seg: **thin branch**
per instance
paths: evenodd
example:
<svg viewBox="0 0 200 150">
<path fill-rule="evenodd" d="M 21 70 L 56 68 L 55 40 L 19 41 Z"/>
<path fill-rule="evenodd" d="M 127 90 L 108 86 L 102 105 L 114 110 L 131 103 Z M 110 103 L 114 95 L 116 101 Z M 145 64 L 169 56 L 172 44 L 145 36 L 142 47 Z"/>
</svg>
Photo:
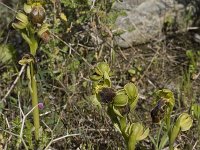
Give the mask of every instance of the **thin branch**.
<svg viewBox="0 0 200 150">
<path fill-rule="evenodd" d="M 34 106 L 26 115 L 23 115 L 22 126 L 21 127 L 20 134 L 20 138 L 22 138 L 23 134 L 24 125 L 27 117 L 37 106 L 38 108 L 38 105 Z M 21 109 L 21 108 L 20 107 L 20 109 Z M 23 114 L 24 114 L 24 113 L 23 112 Z"/>
<path fill-rule="evenodd" d="M 4 99 L 0 100 L 0 103 L 2 101 L 6 102 L 6 99 L 9 95 L 15 86 L 20 77 L 24 71 L 26 66 L 27 65 L 23 65 L 21 68 L 21 69 L 17 77 L 11 86 L 6 94 L 3 98 Z"/>
<path fill-rule="evenodd" d="M 4 6 L 10 10 L 16 13 L 18 12 L 7 5 L 2 2 L 0 2 L 0 4 Z"/>
<path fill-rule="evenodd" d="M 12 132 L 2 129 L 0 129 L 1 130 L 4 132 L 9 133 L 11 135 L 18 137 L 20 137 L 20 135 L 18 135 Z M 28 148 L 23 138 L 21 138 L 22 142 L 23 143 L 26 150 L 28 150 Z"/>
<path fill-rule="evenodd" d="M 57 138 L 50 141 L 46 148 L 43 150 L 47 150 L 50 145 L 55 142 L 63 139 L 68 137 L 80 135 L 81 134 L 68 134 L 70 135 L 65 135 Z"/>
</svg>

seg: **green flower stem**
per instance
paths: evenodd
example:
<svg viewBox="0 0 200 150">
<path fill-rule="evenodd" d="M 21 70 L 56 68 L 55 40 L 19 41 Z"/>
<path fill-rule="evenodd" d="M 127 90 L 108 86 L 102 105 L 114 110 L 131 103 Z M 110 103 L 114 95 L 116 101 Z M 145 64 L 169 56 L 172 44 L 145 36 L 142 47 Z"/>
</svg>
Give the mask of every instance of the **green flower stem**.
<svg viewBox="0 0 200 150">
<path fill-rule="evenodd" d="M 168 113 L 166 119 L 167 130 L 169 139 L 169 141 L 171 141 L 171 129 L 172 131 L 171 127 L 170 123 L 171 125 L 171 120 L 170 119 L 171 113 Z M 169 149 L 172 150 L 173 150 L 173 143 L 170 142 L 169 144 Z"/>
<path fill-rule="evenodd" d="M 131 139 L 131 143 L 129 140 L 128 145 L 128 150 L 135 150 L 136 142 L 136 138 L 135 140 L 136 135 L 134 134 L 132 134 L 130 138 Z"/>
<path fill-rule="evenodd" d="M 31 77 L 31 84 L 32 92 L 31 90 L 32 103 L 32 107 L 35 107 L 35 109 L 33 111 L 33 116 L 35 131 L 35 139 L 38 140 L 39 138 L 39 132 L 40 124 L 39 115 L 39 111 L 38 107 L 36 107 L 34 106 L 38 105 L 38 99 L 37 88 L 36 75 L 35 77 L 36 70 L 34 70 L 34 64 L 32 64 L 36 62 L 32 62 L 30 65 Z M 29 28 L 30 34 L 30 38 L 31 42 L 29 43 L 30 51 L 33 56 L 35 56 L 37 48 L 38 48 L 38 43 L 34 36 L 34 31 L 30 30 L 33 28 Z"/>
<path fill-rule="evenodd" d="M 32 103 L 32 107 L 35 107 L 35 109 L 33 111 L 33 116 L 35 131 L 35 139 L 38 140 L 39 138 L 39 130 L 40 126 L 39 117 L 39 111 L 38 107 L 36 107 L 34 106 L 38 105 L 38 101 L 37 90 L 37 84 L 34 71 L 33 63 L 30 64 L 31 76 L 31 84 L 32 92 L 31 90 Z"/>
</svg>

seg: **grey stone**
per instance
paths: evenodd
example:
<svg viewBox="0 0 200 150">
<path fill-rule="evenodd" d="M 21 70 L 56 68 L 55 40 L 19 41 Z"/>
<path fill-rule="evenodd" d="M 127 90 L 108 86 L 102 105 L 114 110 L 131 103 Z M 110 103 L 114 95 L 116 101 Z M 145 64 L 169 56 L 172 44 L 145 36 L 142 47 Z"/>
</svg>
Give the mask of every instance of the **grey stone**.
<svg viewBox="0 0 200 150">
<path fill-rule="evenodd" d="M 185 9 L 184 5 L 176 2 L 173 0 L 125 0 L 122 2 L 115 2 L 112 9 L 117 10 L 121 10 L 125 11 L 127 15 L 125 16 L 118 16 L 115 22 L 115 25 L 112 31 L 116 36 L 115 37 L 115 43 L 119 46 L 125 48 L 129 47 L 134 44 L 139 44 L 148 42 L 152 40 L 157 40 L 161 38 L 163 36 L 161 31 L 164 23 L 167 19 L 173 22 L 175 18 L 178 24 L 180 29 L 182 29 L 186 28 L 186 25 L 184 17 Z"/>
</svg>

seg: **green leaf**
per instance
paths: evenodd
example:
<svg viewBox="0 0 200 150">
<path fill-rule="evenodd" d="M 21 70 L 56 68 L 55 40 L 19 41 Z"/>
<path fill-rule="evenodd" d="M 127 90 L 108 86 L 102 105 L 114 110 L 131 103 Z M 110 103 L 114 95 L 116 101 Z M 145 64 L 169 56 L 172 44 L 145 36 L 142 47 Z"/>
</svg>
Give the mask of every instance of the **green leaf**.
<svg viewBox="0 0 200 150">
<path fill-rule="evenodd" d="M 191 108 L 191 112 L 194 117 L 198 120 L 200 119 L 200 105 L 196 104 L 193 104 Z"/>
<path fill-rule="evenodd" d="M 38 46 L 38 44 L 37 40 L 33 37 L 31 39 L 31 44 L 28 46 L 30 46 L 30 50 L 32 55 L 35 56 Z"/>
<path fill-rule="evenodd" d="M 162 137 L 160 141 L 158 149 L 161 150 L 164 148 L 167 143 L 169 139 L 168 134 L 166 131 L 165 133 Z"/>
<path fill-rule="evenodd" d="M 23 32 L 21 32 L 21 34 L 23 38 L 29 45 L 29 48 L 32 43 L 31 39 L 27 36 L 28 35 Z"/>
</svg>

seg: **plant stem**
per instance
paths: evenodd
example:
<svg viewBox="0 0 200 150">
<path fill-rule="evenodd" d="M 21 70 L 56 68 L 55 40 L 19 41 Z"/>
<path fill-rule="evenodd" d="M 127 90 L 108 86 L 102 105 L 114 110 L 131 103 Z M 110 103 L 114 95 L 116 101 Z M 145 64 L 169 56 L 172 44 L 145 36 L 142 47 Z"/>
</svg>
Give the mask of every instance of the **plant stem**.
<svg viewBox="0 0 200 150">
<path fill-rule="evenodd" d="M 38 101 L 37 90 L 37 84 L 34 71 L 33 63 L 30 64 L 31 80 L 31 84 L 32 92 L 31 90 L 32 103 L 32 107 L 35 107 L 35 109 L 33 111 L 33 116 L 35 131 L 35 139 L 38 140 L 39 138 L 39 130 L 40 126 L 39 117 L 39 111 L 38 107 L 36 107 L 34 106 L 38 105 Z"/>
<path fill-rule="evenodd" d="M 171 128 L 170 123 L 171 125 L 170 120 L 171 113 L 169 113 L 166 118 L 166 122 L 168 135 L 169 139 L 169 149 L 172 150 L 173 150 L 173 143 L 171 143 Z"/>
</svg>

